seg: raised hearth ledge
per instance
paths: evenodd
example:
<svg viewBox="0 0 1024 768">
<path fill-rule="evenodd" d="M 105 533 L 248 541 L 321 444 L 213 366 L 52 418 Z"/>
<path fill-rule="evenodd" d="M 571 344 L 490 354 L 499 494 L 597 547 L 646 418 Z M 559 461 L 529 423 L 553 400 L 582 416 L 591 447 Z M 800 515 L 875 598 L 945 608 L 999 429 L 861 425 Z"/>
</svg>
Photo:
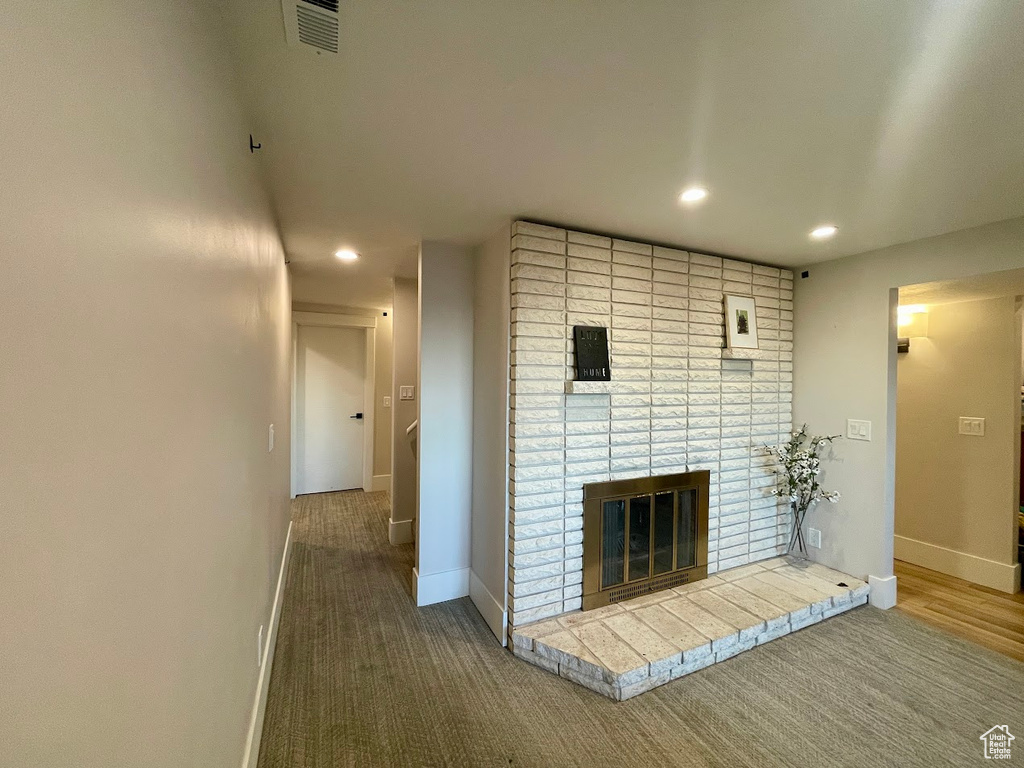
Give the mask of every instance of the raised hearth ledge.
<svg viewBox="0 0 1024 768">
<path fill-rule="evenodd" d="M 579 611 L 514 629 L 511 648 L 517 657 L 620 702 L 867 602 L 869 584 L 807 560 L 781 557 L 720 572 L 706 579 L 590 611 Z"/>
</svg>

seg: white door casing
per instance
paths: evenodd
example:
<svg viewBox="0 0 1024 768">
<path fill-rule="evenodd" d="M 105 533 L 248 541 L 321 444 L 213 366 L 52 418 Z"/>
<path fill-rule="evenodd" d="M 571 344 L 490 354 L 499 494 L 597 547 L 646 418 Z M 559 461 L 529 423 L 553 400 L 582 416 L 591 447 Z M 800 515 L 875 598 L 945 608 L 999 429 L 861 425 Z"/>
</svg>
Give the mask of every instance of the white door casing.
<svg viewBox="0 0 1024 768">
<path fill-rule="evenodd" d="M 373 460 L 375 404 L 375 364 L 376 318 L 362 315 L 300 311 L 293 311 L 291 342 L 292 357 L 290 439 L 291 470 L 291 498 L 303 492 L 301 477 L 301 424 L 299 416 L 299 402 L 301 395 L 299 385 L 299 329 L 307 326 L 357 329 L 365 335 L 365 366 L 363 410 L 364 415 L 363 462 L 363 489 L 371 488 L 373 481 Z"/>
</svg>

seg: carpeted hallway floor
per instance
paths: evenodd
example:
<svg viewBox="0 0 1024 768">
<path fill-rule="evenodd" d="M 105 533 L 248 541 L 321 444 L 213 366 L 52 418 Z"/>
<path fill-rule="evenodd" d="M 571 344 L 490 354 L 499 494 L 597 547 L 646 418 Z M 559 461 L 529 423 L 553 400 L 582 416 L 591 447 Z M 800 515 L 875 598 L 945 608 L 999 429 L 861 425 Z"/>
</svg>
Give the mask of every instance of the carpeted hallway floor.
<svg viewBox="0 0 1024 768">
<path fill-rule="evenodd" d="M 342 493 L 300 497 L 294 503 L 294 540 L 260 753 L 259 768 L 362 766 L 575 766 L 623 768 L 627 766 L 958 766 L 984 764 L 980 735 L 994 725 L 1009 725 L 1024 759 L 1024 664 L 939 632 L 905 615 L 864 607 L 804 630 L 624 703 L 618 704 L 518 660 L 498 645 L 468 598 L 416 610 L 410 596 L 413 546 L 391 547 L 387 541 L 388 494 Z"/>
</svg>

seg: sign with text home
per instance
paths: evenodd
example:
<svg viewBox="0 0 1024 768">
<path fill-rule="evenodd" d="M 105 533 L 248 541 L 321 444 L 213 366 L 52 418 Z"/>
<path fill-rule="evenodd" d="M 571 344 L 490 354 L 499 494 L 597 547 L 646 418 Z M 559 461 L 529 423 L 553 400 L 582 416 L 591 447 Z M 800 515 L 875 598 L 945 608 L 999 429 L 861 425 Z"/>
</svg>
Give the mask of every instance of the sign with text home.
<svg viewBox="0 0 1024 768">
<path fill-rule="evenodd" d="M 607 331 L 606 327 L 584 326 L 574 326 L 574 340 L 576 377 L 576 381 L 610 381 L 610 370 Z"/>
</svg>

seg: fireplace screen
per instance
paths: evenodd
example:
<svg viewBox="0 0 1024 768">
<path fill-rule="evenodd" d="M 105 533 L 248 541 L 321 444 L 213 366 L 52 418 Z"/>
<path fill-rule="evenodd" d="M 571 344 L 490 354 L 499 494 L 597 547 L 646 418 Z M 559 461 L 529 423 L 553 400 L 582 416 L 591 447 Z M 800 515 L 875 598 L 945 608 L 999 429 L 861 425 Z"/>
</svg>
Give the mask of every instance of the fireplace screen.
<svg viewBox="0 0 1024 768">
<path fill-rule="evenodd" d="M 583 609 L 587 610 L 707 577 L 708 511 L 710 471 L 705 470 L 673 475 L 591 484 L 584 486 L 584 579 Z"/>
</svg>

